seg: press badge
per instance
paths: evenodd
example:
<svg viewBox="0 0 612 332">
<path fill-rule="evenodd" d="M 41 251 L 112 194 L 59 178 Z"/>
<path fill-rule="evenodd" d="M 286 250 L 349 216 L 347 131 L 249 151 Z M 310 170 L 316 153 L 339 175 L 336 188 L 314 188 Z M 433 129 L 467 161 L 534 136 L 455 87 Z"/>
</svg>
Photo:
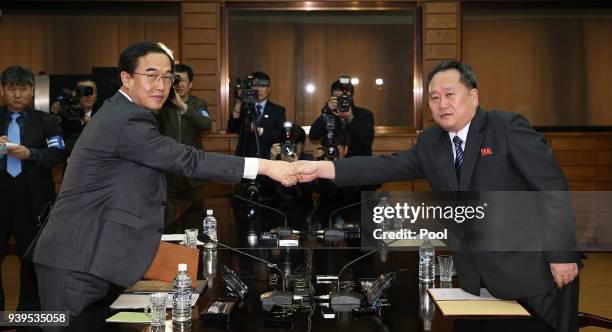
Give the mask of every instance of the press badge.
<svg viewBox="0 0 612 332">
<path fill-rule="evenodd" d="M 66 149 L 65 148 L 65 144 L 62 137 L 58 135 L 57 135 L 47 138 L 46 140 L 48 148 L 54 148 L 62 150 Z"/>
</svg>

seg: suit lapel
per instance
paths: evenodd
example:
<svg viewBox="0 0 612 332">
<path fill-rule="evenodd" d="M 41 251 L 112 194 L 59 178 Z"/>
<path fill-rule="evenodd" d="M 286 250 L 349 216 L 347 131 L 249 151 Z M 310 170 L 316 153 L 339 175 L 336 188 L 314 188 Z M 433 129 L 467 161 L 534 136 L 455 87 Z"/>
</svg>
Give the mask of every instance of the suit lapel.
<svg viewBox="0 0 612 332">
<path fill-rule="evenodd" d="M 436 152 L 438 168 L 442 174 L 442 178 L 443 177 L 448 187 L 448 191 L 455 191 L 458 189 L 458 185 L 455 173 L 454 166 L 453 156 L 451 143 L 447 132 L 443 130 L 440 130 L 441 134 L 440 134 L 438 142 L 435 146 L 436 146 Z"/>
<path fill-rule="evenodd" d="M 486 115 L 485 111 L 478 107 L 476 114 L 471 123 L 469 129 L 465 147 L 463 164 L 461 170 L 459 185 L 459 190 L 465 190 L 468 188 L 478 156 L 478 153 L 481 146 L 484 135 L 483 131 L 485 122 Z"/>
</svg>

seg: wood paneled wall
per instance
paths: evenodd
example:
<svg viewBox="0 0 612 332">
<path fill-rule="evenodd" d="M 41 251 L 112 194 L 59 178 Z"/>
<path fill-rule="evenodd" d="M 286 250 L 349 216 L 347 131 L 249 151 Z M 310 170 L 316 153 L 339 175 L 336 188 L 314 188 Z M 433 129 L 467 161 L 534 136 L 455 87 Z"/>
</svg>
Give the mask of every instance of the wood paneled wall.
<svg viewBox="0 0 612 332">
<path fill-rule="evenodd" d="M 424 4 L 423 25 L 423 79 L 425 82 L 428 72 L 438 63 L 443 60 L 452 60 L 461 58 L 461 31 L 460 27 L 461 23 L 460 2 L 456 1 L 447 1 L 443 2 L 433 1 L 429 1 Z M 432 126 L 434 122 L 428 107 L 427 98 L 427 86 L 423 86 L 423 113 L 424 128 Z"/>
<path fill-rule="evenodd" d="M 147 4 L 123 4 L 119 6 L 84 4 L 75 4 L 71 6 L 51 3 L 39 6 L 15 5 L 8 7 L 0 6 L 3 11 L 0 23 L 0 71 L 15 63 L 32 69 L 34 73 L 41 71 L 51 74 L 90 74 L 92 67 L 116 67 L 119 54 L 126 47 L 135 42 L 147 40 L 164 42 L 167 46 L 176 51 L 179 46 L 179 31 L 178 4 L 160 4 L 153 7 Z"/>
<path fill-rule="evenodd" d="M 219 1 L 182 1 L 181 6 L 181 36 L 180 40 L 181 54 L 181 62 L 191 66 L 194 71 L 194 76 L 192 93 L 208 101 L 209 110 L 213 123 L 212 132 L 218 132 L 220 115 L 219 98 L 219 89 L 220 73 L 219 68 L 220 46 L 220 30 Z"/>
</svg>

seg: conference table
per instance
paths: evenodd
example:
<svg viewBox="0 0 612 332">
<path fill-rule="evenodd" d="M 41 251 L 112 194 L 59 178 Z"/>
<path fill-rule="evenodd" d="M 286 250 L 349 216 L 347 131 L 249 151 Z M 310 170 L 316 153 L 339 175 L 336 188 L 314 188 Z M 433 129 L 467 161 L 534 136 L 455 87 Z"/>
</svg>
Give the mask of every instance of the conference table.
<svg viewBox="0 0 612 332">
<path fill-rule="evenodd" d="M 328 225 L 329 212 L 316 215 L 322 210 L 333 211 L 333 207 L 323 209 L 316 204 L 305 203 L 306 209 L 291 207 L 286 211 L 292 214 L 286 223 L 283 216 L 274 211 L 247 204 L 230 197 L 207 202 L 215 206 L 215 212 L 219 221 L 219 242 L 277 265 L 288 280 L 299 277 L 310 281 L 315 298 L 309 301 L 294 301 L 291 315 L 280 320 L 271 319 L 270 306 L 263 307 L 260 294 L 280 288 L 281 280 L 278 271 L 252 258 L 221 247 L 200 250 L 199 278 L 206 279 L 207 287 L 200 296 L 193 310 L 193 318 L 186 331 L 371 331 L 515 331 L 528 329 L 534 318 L 491 318 L 477 317 L 469 319 L 456 319 L 443 316 L 426 292 L 426 287 L 441 287 L 437 279 L 434 285 L 420 285 L 418 281 L 418 248 L 391 248 L 375 251 L 348 267 L 341 276 L 342 288 L 359 291 L 360 280 L 375 279 L 383 273 L 395 272 L 395 280 L 386 291 L 384 306 L 373 312 L 353 312 L 352 307 L 342 306 L 332 307 L 334 318 L 324 318 L 322 313 L 330 302 L 323 297 L 336 290 L 336 283 L 317 283 L 316 275 L 337 275 L 344 265 L 360 256 L 378 249 L 374 247 L 362 248 L 359 238 L 325 239 L 315 231 Z M 226 266 L 238 274 L 248 287 L 248 291 L 244 299 L 237 302 L 228 322 L 207 322 L 200 314 L 210 303 L 229 296 L 221 275 L 222 266 Z M 286 225 L 293 230 L 300 230 L 298 246 L 289 247 L 267 246 L 262 244 L 261 233 Z M 113 331 L 173 331 L 169 309 L 166 327 L 154 329 L 146 324 L 131 324 L 107 323 L 104 330 Z M 358 208 L 350 213 L 338 213 L 339 217 L 334 216 L 333 224 L 346 228 L 359 217 Z M 458 282 L 455 276 L 452 282 L 457 288 Z M 174 331 L 181 330 L 175 326 Z"/>
</svg>

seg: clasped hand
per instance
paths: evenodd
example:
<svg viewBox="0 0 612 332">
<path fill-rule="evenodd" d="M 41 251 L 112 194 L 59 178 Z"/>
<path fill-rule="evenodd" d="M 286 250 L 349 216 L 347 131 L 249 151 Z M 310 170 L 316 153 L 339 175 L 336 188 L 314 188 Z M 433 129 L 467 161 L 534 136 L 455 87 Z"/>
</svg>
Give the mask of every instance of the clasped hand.
<svg viewBox="0 0 612 332">
<path fill-rule="evenodd" d="M 325 176 L 330 179 L 324 171 L 324 170 L 329 168 L 330 164 L 333 170 L 332 162 L 322 162 L 325 163 L 329 163 L 329 165 L 323 164 L 320 162 L 299 160 L 291 163 L 283 161 L 269 160 L 260 160 L 260 173 L 269 177 L 287 187 L 295 185 L 298 182 L 309 182 L 319 177 Z"/>
</svg>

